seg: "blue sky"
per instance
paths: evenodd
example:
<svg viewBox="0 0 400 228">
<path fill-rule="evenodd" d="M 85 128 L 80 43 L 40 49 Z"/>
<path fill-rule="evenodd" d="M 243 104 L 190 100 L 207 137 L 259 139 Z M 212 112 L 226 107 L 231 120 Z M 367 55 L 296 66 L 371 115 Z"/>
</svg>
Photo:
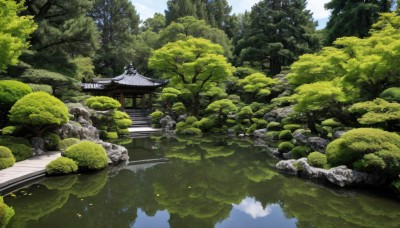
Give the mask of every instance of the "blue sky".
<svg viewBox="0 0 400 228">
<path fill-rule="evenodd" d="M 157 12 L 163 13 L 167 6 L 166 4 L 167 0 L 130 0 L 135 6 L 137 11 L 140 15 L 141 21 L 153 16 Z M 330 14 L 327 10 L 324 9 L 324 4 L 330 0 L 308 0 L 308 4 L 307 8 L 313 12 L 314 19 L 319 21 L 319 28 L 325 27 L 326 21 Z M 253 5 L 261 0 L 228 0 L 228 3 L 233 7 L 233 13 L 240 13 L 246 10 L 250 10 Z"/>
</svg>

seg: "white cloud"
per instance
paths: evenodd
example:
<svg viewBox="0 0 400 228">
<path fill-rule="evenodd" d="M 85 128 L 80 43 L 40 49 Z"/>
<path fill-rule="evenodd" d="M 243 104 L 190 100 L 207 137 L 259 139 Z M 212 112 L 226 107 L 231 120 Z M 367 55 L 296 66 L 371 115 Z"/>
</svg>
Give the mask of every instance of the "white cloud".
<svg viewBox="0 0 400 228">
<path fill-rule="evenodd" d="M 260 202 L 257 201 L 253 198 L 246 197 L 239 205 L 233 205 L 234 208 L 239 210 L 251 216 L 253 219 L 260 218 L 268 216 L 271 212 L 272 211 L 271 207 L 269 207 L 263 208 Z"/>
<path fill-rule="evenodd" d="M 330 12 L 324 8 L 324 5 L 330 0 L 308 0 L 307 10 L 308 9 L 312 11 L 314 19 L 318 20 L 321 19 L 326 18 L 330 16 Z"/>
<path fill-rule="evenodd" d="M 134 5 L 136 10 L 139 14 L 140 15 L 140 19 L 144 21 L 145 20 L 148 18 L 153 17 L 156 12 L 156 10 L 150 7 L 140 3 L 136 1 L 132 1 L 132 2 Z"/>
</svg>

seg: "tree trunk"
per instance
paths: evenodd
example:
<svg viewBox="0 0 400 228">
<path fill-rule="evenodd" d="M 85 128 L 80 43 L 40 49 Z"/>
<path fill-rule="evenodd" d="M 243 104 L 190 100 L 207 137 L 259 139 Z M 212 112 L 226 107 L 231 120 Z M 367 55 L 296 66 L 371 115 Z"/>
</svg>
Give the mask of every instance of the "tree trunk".
<svg viewBox="0 0 400 228">
<path fill-rule="evenodd" d="M 311 131 L 311 133 L 315 134 L 319 133 L 318 132 L 315 125 L 316 119 L 315 120 L 315 115 L 312 113 L 307 112 L 306 114 L 307 120 L 307 125 L 308 127 Z"/>
<path fill-rule="evenodd" d="M 280 60 L 276 57 L 272 57 L 270 60 L 270 72 L 273 76 L 279 74 L 281 71 L 282 65 Z"/>
<path fill-rule="evenodd" d="M 200 95 L 197 91 L 193 96 L 193 113 L 192 111 L 193 116 L 197 117 L 199 113 L 200 105 Z"/>
</svg>

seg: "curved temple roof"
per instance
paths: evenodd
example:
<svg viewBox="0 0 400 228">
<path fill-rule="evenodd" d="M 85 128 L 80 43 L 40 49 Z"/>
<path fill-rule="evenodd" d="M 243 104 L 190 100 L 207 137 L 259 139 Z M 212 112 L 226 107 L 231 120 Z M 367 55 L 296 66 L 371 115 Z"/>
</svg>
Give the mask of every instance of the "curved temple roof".
<svg viewBox="0 0 400 228">
<path fill-rule="evenodd" d="M 121 75 L 111 79 L 107 78 L 101 79 L 97 79 L 95 83 L 82 83 L 83 90 L 103 90 L 113 86 L 114 85 L 119 85 L 125 87 L 144 87 L 149 89 L 164 86 L 170 82 L 167 80 L 158 80 L 149 78 L 142 75 L 137 72 L 134 68 L 132 64 L 125 68 L 125 72 Z"/>
</svg>

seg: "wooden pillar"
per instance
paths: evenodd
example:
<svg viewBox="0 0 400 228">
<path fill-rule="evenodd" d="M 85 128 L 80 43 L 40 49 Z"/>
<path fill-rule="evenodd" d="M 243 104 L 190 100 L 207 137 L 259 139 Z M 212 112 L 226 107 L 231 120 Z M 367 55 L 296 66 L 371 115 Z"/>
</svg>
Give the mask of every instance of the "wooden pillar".
<svg viewBox="0 0 400 228">
<path fill-rule="evenodd" d="M 125 109 L 125 97 L 123 91 L 122 93 L 121 91 L 120 96 L 121 110 L 124 111 Z"/>
<path fill-rule="evenodd" d="M 145 94 L 143 94 L 141 100 L 141 111 L 145 111 Z"/>
<path fill-rule="evenodd" d="M 135 109 L 137 104 L 136 101 L 137 98 L 136 95 L 132 95 L 132 103 L 133 109 Z"/>
<path fill-rule="evenodd" d="M 150 92 L 149 95 L 149 113 L 152 113 L 152 100 L 153 92 Z"/>
</svg>

